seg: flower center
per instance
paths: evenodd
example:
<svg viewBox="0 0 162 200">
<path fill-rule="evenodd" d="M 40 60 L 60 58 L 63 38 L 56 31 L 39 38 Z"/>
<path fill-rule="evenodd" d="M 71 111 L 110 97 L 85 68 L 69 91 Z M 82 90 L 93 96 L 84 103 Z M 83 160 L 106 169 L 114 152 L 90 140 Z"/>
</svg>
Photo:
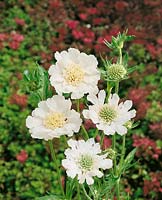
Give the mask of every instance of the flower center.
<svg viewBox="0 0 162 200">
<path fill-rule="evenodd" d="M 47 116 L 44 121 L 44 124 L 46 128 L 53 129 L 54 131 L 54 129 L 63 127 L 63 126 L 66 122 L 66 120 L 65 116 L 61 113 L 56 113 L 58 112 L 54 113 L 50 115 Z"/>
<path fill-rule="evenodd" d="M 93 160 L 91 156 L 89 155 L 82 155 L 79 161 L 80 168 L 83 170 L 88 171 L 92 169 L 93 164 Z"/>
<path fill-rule="evenodd" d="M 103 106 L 99 112 L 99 115 L 101 119 L 105 122 L 109 123 L 113 121 L 117 116 L 117 111 L 112 107 L 107 104 L 103 105 Z"/>
<path fill-rule="evenodd" d="M 82 82 L 84 78 L 84 72 L 79 65 L 78 65 L 74 63 L 74 64 L 69 65 L 65 70 L 64 75 L 64 79 L 65 77 L 66 82 L 73 86 L 76 86 Z"/>
<path fill-rule="evenodd" d="M 119 64 L 111 64 L 113 65 L 109 66 L 107 71 L 108 77 L 110 80 L 119 80 L 123 78 L 126 74 L 127 72 L 124 66 Z"/>
</svg>

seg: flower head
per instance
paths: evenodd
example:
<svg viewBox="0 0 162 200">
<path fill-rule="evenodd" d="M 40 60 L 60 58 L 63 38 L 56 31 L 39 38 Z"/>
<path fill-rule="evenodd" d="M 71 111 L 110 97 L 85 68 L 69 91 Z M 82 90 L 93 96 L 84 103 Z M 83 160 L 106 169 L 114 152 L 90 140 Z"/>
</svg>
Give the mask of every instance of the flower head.
<svg viewBox="0 0 162 200">
<path fill-rule="evenodd" d="M 120 64 L 113 64 L 109 66 L 107 70 L 107 75 L 110 80 L 120 80 L 124 78 L 124 77 L 127 73 L 127 72 L 124 66 Z"/>
<path fill-rule="evenodd" d="M 99 72 L 97 69 L 97 65 L 98 63 L 96 58 L 92 55 L 88 55 L 84 53 L 82 53 L 78 50 L 73 48 L 69 48 L 68 51 L 62 51 L 61 53 L 57 52 L 55 53 L 55 57 L 57 61 L 56 64 L 51 66 L 49 70 L 49 74 L 51 75 L 50 80 L 51 84 L 55 87 L 56 91 L 59 95 L 62 95 L 62 93 L 71 93 L 71 98 L 74 99 L 78 99 L 84 96 L 84 94 L 95 94 L 98 92 L 97 83 L 100 78 Z"/>
<path fill-rule="evenodd" d="M 99 177 L 99 178 L 103 176 L 103 173 L 98 169 L 108 169 L 112 167 L 112 160 L 110 159 L 106 159 L 107 155 L 108 154 L 102 154 L 101 156 L 101 149 L 99 143 L 95 143 L 94 139 L 92 138 L 86 141 L 82 140 L 77 141 L 72 139 L 71 138 L 68 142 L 68 146 L 69 144 L 70 148 L 66 149 L 65 153 L 66 157 L 62 162 L 63 167 L 65 168 L 68 176 L 72 178 L 76 178 L 74 177 L 78 175 L 78 179 L 81 184 L 85 182 L 86 179 L 87 184 L 90 185 L 94 183 L 93 177 L 95 176 Z"/>
<path fill-rule="evenodd" d="M 59 138 L 60 136 L 65 134 L 69 136 L 72 136 L 74 132 L 78 132 L 80 128 L 82 120 L 81 121 L 80 114 L 75 111 L 76 110 L 71 110 L 71 106 L 72 104 L 70 100 L 66 100 L 63 96 L 56 95 L 51 98 L 47 99 L 46 101 L 42 101 L 38 104 L 38 108 L 37 108 L 32 112 L 32 116 L 28 116 L 26 120 L 26 126 L 28 127 L 32 137 L 35 138 L 48 140 L 54 138 Z"/>
<path fill-rule="evenodd" d="M 125 125 L 131 118 L 135 117 L 136 111 L 134 110 L 129 110 L 132 106 L 132 101 L 128 100 L 119 104 L 119 96 L 116 94 L 111 94 L 108 100 L 108 103 L 104 103 L 106 95 L 105 91 L 101 90 L 98 94 L 98 98 L 94 95 L 88 95 L 88 100 L 94 105 L 90 106 L 89 105 L 89 110 L 83 110 L 83 114 L 85 118 L 90 119 L 91 119 L 96 126 L 99 130 L 103 130 L 106 135 L 112 135 L 116 132 L 121 135 L 125 134 L 127 133 L 127 129 Z"/>
</svg>

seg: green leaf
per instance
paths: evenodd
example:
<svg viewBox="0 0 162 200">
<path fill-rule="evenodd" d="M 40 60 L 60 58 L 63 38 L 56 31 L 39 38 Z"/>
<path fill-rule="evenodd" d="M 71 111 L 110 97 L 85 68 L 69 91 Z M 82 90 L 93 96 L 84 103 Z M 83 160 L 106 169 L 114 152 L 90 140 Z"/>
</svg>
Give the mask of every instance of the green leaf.
<svg viewBox="0 0 162 200">
<path fill-rule="evenodd" d="M 123 64 L 126 69 L 128 61 L 128 56 L 129 58 L 127 51 L 123 57 Z"/>
<path fill-rule="evenodd" d="M 133 39 L 134 39 L 135 36 L 131 35 L 127 35 L 128 30 L 127 32 L 127 30 L 125 31 L 121 34 L 119 31 L 119 35 L 118 33 L 117 37 L 112 36 L 112 40 L 111 43 L 110 43 L 105 40 L 104 42 L 106 45 L 107 46 L 111 49 L 122 49 L 124 44 L 124 42 L 131 41 Z"/>
<path fill-rule="evenodd" d="M 72 197 L 73 192 L 75 188 L 75 184 L 77 180 L 75 179 L 67 178 L 66 185 L 66 197 L 69 199 L 73 198 Z"/>
<path fill-rule="evenodd" d="M 115 177 L 113 174 L 109 174 L 105 176 L 105 180 L 101 188 L 100 195 L 100 197 L 102 197 L 107 194 L 107 195 L 111 196 L 112 189 L 115 185 L 118 178 L 119 177 Z"/>
<path fill-rule="evenodd" d="M 50 196 L 46 195 L 48 196 L 38 197 L 34 200 L 63 200 L 64 198 L 60 196 L 56 195 L 48 195 Z"/>
<path fill-rule="evenodd" d="M 42 67 L 37 64 L 37 68 L 34 71 L 30 72 L 26 70 L 24 73 L 24 80 L 26 88 L 26 93 L 27 91 L 34 100 L 38 103 L 40 100 L 44 100 L 52 96 L 52 92 L 50 86 L 49 78 L 48 76 L 48 72 Z"/>
<path fill-rule="evenodd" d="M 136 65 L 136 66 L 128 68 L 127 71 L 128 75 L 129 74 L 141 68 L 141 65 Z"/>
<path fill-rule="evenodd" d="M 138 125 L 139 127 L 140 121 L 138 121 L 132 124 L 132 129 L 137 127 Z"/>
<path fill-rule="evenodd" d="M 121 169 L 121 174 L 125 172 L 124 171 L 132 167 L 134 164 L 131 164 L 131 163 L 133 160 L 137 149 L 135 147 L 127 156 L 125 159 Z"/>
</svg>

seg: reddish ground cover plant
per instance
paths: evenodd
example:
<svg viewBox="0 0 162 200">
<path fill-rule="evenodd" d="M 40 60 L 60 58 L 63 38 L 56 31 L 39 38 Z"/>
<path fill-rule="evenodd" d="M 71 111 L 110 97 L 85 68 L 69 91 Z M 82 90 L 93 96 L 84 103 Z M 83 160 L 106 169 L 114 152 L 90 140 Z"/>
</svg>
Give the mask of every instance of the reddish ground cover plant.
<svg viewBox="0 0 162 200">
<path fill-rule="evenodd" d="M 24 164 L 22 163 L 26 163 L 24 162 L 28 159 L 28 155 L 26 151 L 25 150 L 21 150 L 19 154 L 16 155 L 16 159 L 21 163 Z"/>
<path fill-rule="evenodd" d="M 154 197 L 155 195 L 155 199 L 157 199 L 156 196 L 156 193 L 161 193 L 162 191 L 162 172 L 152 172 L 149 174 L 149 178 L 146 180 L 145 178 L 144 183 L 144 188 L 143 186 L 144 196 L 149 198 L 150 200 L 150 197 L 151 193 Z"/>
<path fill-rule="evenodd" d="M 133 135 L 133 145 L 134 147 L 138 147 L 137 149 L 136 156 L 140 158 L 142 156 L 144 159 L 149 160 L 150 158 L 158 160 L 160 155 L 162 154 L 162 152 L 160 148 L 158 148 L 155 141 L 147 137 L 142 137 L 135 135 Z"/>
</svg>

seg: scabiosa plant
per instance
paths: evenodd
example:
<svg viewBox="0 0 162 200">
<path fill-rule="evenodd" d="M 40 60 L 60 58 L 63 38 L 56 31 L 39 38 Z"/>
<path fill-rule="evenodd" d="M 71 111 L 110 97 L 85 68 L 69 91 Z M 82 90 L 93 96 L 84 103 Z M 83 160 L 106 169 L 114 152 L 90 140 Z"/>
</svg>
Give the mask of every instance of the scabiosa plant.
<svg viewBox="0 0 162 200">
<path fill-rule="evenodd" d="M 135 117 L 136 112 L 134 109 L 132 110 L 129 109 L 132 107 L 132 101 L 128 100 L 119 104 L 119 96 L 116 94 L 111 94 L 109 98 L 107 103 L 104 103 L 105 101 L 106 94 L 104 90 L 101 90 L 98 94 L 98 98 L 94 95 L 88 95 L 87 99 L 94 105 L 89 106 L 89 110 L 83 110 L 83 114 L 85 118 L 91 119 L 98 129 L 103 131 L 106 135 L 112 135 L 116 132 L 121 135 L 123 135 L 127 133 L 127 129 L 125 125 L 131 118 Z"/>
<path fill-rule="evenodd" d="M 129 168 L 134 157 L 136 149 L 133 150 L 125 157 L 125 136 L 128 130 L 133 127 L 133 123 L 132 118 L 136 116 L 136 111 L 132 107 L 132 100 L 127 100 L 121 103 L 118 93 L 120 81 L 126 78 L 131 70 L 127 66 L 127 53 L 122 60 L 122 50 L 124 43 L 132 38 L 125 33 L 119 34 L 116 39 L 113 37 L 112 43 L 106 43 L 111 49 L 115 49 L 119 51 L 119 57 L 116 63 L 112 64 L 107 59 L 103 60 L 106 69 L 104 79 L 107 83 L 107 91 L 97 89 L 97 84 L 100 79 L 100 74 L 97 68 L 98 62 L 95 56 L 86 54 L 74 48 L 69 48 L 68 51 L 55 52 L 56 63 L 50 67 L 48 72 L 50 76 L 50 82 L 47 72 L 38 65 L 38 69 L 31 74 L 26 72 L 25 75 L 27 81 L 33 84 L 27 88 L 33 88 L 35 96 L 39 99 L 38 106 L 26 120 L 26 124 L 32 137 L 48 141 L 52 158 L 54 162 L 58 177 L 61 195 L 57 199 L 71 200 L 76 199 L 80 200 L 85 199 L 93 200 L 108 199 L 116 197 L 120 200 L 121 195 L 120 188 L 120 179 L 125 170 Z M 65 170 L 67 175 L 64 186 L 62 188 L 62 169 L 58 164 L 58 159 L 56 155 L 53 143 L 53 138 L 63 139 L 64 145 L 68 144 L 70 146 L 64 151 L 65 157 L 61 163 Z M 116 147 L 116 133 L 118 133 L 118 137 L 122 136 L 122 150 L 120 154 Z M 112 141 L 112 148 L 108 149 L 109 145 L 104 145 L 105 135 L 111 136 L 109 143 Z M 50 83 L 54 87 L 57 94 L 53 95 L 52 87 L 50 87 Z M 83 103 L 84 111 L 79 107 Z M 72 104 L 77 111 L 71 108 Z M 99 143 L 95 143 L 95 139 L 99 141 Z M 88 122 L 89 127 L 85 127 Z M 90 101 L 91 105 L 87 106 Z M 66 137 L 74 137 L 69 139 Z M 113 93 L 113 88 L 116 91 Z M 85 100 L 85 93 L 87 96 Z M 83 117 L 87 118 L 82 120 Z"/>
<path fill-rule="evenodd" d="M 97 67 L 98 63 L 96 58 L 92 55 L 88 55 L 82 52 L 82 53 L 78 50 L 73 48 L 69 48 L 68 51 L 62 51 L 61 53 L 57 52 L 55 53 L 55 57 L 57 61 L 56 64 L 51 66 L 49 70 L 50 78 L 51 85 L 55 87 L 57 93 L 61 95 L 63 94 L 61 93 L 71 93 L 71 98 L 74 99 L 78 99 L 82 97 L 87 93 L 91 94 L 96 94 L 98 91 L 97 85 L 99 78 L 100 80 L 100 75 L 98 70 Z"/>
<path fill-rule="evenodd" d="M 62 160 L 62 164 L 65 168 L 68 176 L 72 178 L 74 178 L 77 174 L 79 182 L 80 183 L 82 184 L 86 181 L 88 185 L 92 185 L 94 183 L 94 179 L 92 177 L 96 176 L 100 178 L 103 176 L 103 172 L 102 172 L 98 169 L 103 169 L 103 170 L 107 169 L 112 168 L 112 161 L 111 159 L 107 159 L 107 154 L 103 154 L 101 155 L 102 152 L 99 143 L 95 143 L 94 139 L 92 138 L 90 139 L 89 139 L 85 142 L 84 140 L 80 140 L 78 141 L 71 139 L 68 141 L 68 145 L 72 148 L 69 148 L 65 151 L 66 159 Z"/>
<path fill-rule="evenodd" d="M 76 110 L 71 110 L 71 106 L 72 104 L 69 98 L 67 101 L 63 96 L 56 95 L 51 98 L 49 98 L 45 101 L 43 101 L 39 102 L 38 107 L 32 112 L 32 116 L 28 116 L 26 120 L 26 126 L 28 127 L 32 137 L 35 138 L 48 140 L 54 138 L 59 138 L 60 136 L 65 134 L 69 136 L 72 136 L 74 132 L 78 132 L 80 128 L 82 120 L 81 121 L 80 114 L 75 111 Z"/>
</svg>

